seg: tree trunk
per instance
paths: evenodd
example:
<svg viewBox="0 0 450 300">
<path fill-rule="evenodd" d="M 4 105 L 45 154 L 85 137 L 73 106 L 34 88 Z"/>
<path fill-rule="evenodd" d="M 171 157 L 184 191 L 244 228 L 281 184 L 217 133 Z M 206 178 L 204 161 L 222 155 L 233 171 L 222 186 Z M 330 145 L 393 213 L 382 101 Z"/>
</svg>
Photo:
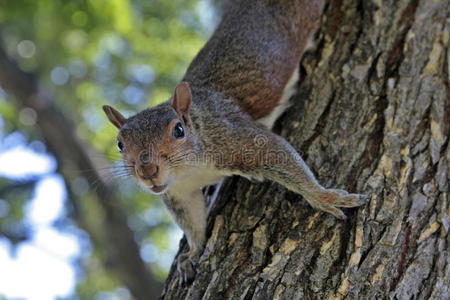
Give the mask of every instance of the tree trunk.
<svg viewBox="0 0 450 300">
<path fill-rule="evenodd" d="M 303 77 L 297 94 L 292 100 L 294 105 L 278 124 L 279 133 L 287 138 L 300 152 L 325 186 L 371 195 L 371 202 L 362 208 L 346 210 L 349 221 L 341 221 L 327 214 L 312 209 L 302 198 L 271 182 L 255 183 L 236 177 L 225 182 L 209 219 L 208 243 L 199 263 L 196 280 L 188 287 L 178 286 L 178 275 L 173 265 L 162 298 L 169 299 L 450 299 L 449 210 L 449 160 L 450 88 L 449 69 L 450 1 L 428 0 L 371 1 L 337 0 L 328 2 L 322 21 L 317 49 L 304 58 L 302 64 Z M 183 240 L 181 250 L 186 252 L 187 246 Z"/>
</svg>

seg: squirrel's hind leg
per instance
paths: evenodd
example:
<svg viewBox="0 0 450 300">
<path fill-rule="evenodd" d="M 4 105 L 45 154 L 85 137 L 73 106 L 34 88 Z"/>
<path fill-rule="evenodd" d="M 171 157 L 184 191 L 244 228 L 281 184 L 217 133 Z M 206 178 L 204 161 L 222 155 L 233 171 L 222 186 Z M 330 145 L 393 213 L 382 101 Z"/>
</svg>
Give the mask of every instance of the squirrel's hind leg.
<svg viewBox="0 0 450 300">
<path fill-rule="evenodd" d="M 283 92 L 278 102 L 278 104 L 269 115 L 257 120 L 257 123 L 264 125 L 266 128 L 271 129 L 273 128 L 274 124 L 277 120 L 291 105 L 289 101 L 292 96 L 293 96 L 297 89 L 297 85 L 299 78 L 299 66 L 293 72 L 290 78 L 284 87 Z"/>
</svg>

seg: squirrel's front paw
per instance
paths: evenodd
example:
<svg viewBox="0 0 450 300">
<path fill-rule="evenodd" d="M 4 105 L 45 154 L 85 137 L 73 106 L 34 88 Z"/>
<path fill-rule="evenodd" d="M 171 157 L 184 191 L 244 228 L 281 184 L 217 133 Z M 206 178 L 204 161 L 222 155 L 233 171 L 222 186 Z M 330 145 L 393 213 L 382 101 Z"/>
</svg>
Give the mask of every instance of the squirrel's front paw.
<svg viewBox="0 0 450 300">
<path fill-rule="evenodd" d="M 178 257 L 177 268 L 180 277 L 179 284 L 183 286 L 188 285 L 193 282 L 194 279 L 196 274 L 195 268 L 196 264 L 192 261 L 188 254 L 182 254 Z"/>
<path fill-rule="evenodd" d="M 334 189 L 325 189 L 322 191 L 318 192 L 312 196 L 309 200 L 312 206 L 329 213 L 340 219 L 346 219 L 345 214 L 339 209 L 336 207 L 355 207 L 360 206 L 365 204 L 369 202 L 370 197 L 366 195 L 360 194 L 351 194 L 344 190 Z"/>
</svg>

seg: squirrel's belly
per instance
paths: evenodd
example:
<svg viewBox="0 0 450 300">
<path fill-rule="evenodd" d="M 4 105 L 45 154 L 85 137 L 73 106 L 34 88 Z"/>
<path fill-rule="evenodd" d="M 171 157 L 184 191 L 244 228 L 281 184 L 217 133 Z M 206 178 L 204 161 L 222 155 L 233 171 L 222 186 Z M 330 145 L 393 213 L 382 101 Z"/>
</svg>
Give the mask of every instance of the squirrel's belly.
<svg viewBox="0 0 450 300">
<path fill-rule="evenodd" d="M 290 98 L 292 97 L 296 90 L 296 86 L 299 78 L 299 71 L 298 66 L 292 74 L 290 78 L 284 88 L 276 107 L 272 109 L 271 113 L 261 118 L 257 119 L 257 122 L 265 126 L 270 129 L 272 129 L 275 122 L 286 110 L 291 105 L 289 102 Z"/>
</svg>

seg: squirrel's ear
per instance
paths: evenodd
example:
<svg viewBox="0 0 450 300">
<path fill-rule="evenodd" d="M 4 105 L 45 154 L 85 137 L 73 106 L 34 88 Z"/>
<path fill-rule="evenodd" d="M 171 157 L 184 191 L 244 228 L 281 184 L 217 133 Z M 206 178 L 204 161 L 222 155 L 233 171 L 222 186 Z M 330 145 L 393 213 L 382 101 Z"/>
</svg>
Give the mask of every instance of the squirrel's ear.
<svg viewBox="0 0 450 300">
<path fill-rule="evenodd" d="M 119 129 L 122 127 L 125 122 L 126 118 L 119 112 L 112 107 L 107 105 L 104 105 L 103 108 L 104 111 L 111 123 L 117 127 Z"/>
<path fill-rule="evenodd" d="M 188 83 L 186 82 L 182 82 L 176 87 L 171 105 L 176 110 L 180 117 L 184 117 L 182 118 L 188 119 L 189 112 L 191 105 L 192 101 L 192 97 L 191 90 Z"/>
</svg>

